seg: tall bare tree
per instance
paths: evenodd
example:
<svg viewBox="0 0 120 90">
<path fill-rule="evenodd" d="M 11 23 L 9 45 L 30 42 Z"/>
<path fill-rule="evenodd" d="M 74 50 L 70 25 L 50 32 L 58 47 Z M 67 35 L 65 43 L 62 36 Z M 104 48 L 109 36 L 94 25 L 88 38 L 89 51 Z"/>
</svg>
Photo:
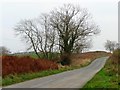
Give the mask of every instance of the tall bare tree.
<svg viewBox="0 0 120 90">
<path fill-rule="evenodd" d="M 97 27 L 93 22 L 90 17 L 90 15 L 87 11 L 86 9 L 81 9 L 83 8 L 76 7 L 70 4 L 67 4 L 60 8 L 58 8 L 54 10 L 50 13 L 51 19 L 50 17 L 50 22 L 52 26 L 56 31 L 58 36 L 59 36 L 59 44 L 60 48 L 63 52 L 64 53 L 70 54 L 76 47 L 77 46 L 83 45 L 81 44 L 83 43 L 79 43 L 82 39 L 80 38 L 82 38 L 86 39 L 85 38 L 93 35 L 99 33 L 98 25 Z M 74 44 L 76 44 L 77 42 L 77 45 Z"/>
<path fill-rule="evenodd" d="M 16 25 L 14 29 L 15 29 L 17 35 L 21 35 L 22 36 L 22 40 L 26 40 L 24 41 L 29 44 L 29 49 L 33 48 L 37 56 L 40 58 L 40 57 L 37 50 L 38 39 L 41 40 L 41 36 L 39 34 L 39 39 L 38 37 L 37 39 L 38 35 L 39 32 L 37 27 L 36 29 L 36 25 L 33 24 L 33 20 L 23 20 L 21 21 Z"/>
<path fill-rule="evenodd" d="M 82 51 L 86 48 L 89 48 L 90 46 L 89 40 L 87 39 L 90 39 L 92 35 L 99 33 L 99 31 L 98 26 L 96 26 L 86 9 L 81 9 L 83 8 L 76 7 L 70 4 L 67 4 L 60 8 L 58 8 L 54 10 L 47 14 L 42 14 L 40 17 L 40 18 L 29 20 L 24 20 L 18 23 L 15 28 L 17 34 L 22 36 L 22 37 L 29 45 L 29 49 L 33 48 L 37 56 L 40 57 L 39 52 L 41 52 L 45 55 L 44 56 L 48 58 L 49 57 L 49 53 L 51 53 L 57 50 L 61 52 L 61 54 L 70 54 L 73 52 L 78 52 Z"/>
<path fill-rule="evenodd" d="M 39 21 L 43 31 L 45 32 L 43 32 L 43 36 L 44 38 L 42 44 L 43 42 L 43 44 L 41 48 L 44 47 L 42 51 L 45 53 L 46 57 L 52 56 L 48 54 L 52 54 L 54 51 L 54 49 L 56 41 L 57 37 L 56 39 L 56 34 L 55 30 L 51 27 L 50 22 L 50 18 L 48 14 L 42 14 L 42 15 L 39 20 L 38 18 L 38 22 Z"/>
<path fill-rule="evenodd" d="M 36 19 L 28 20 L 24 20 L 18 23 L 14 29 L 15 29 L 17 35 L 21 35 L 22 36 L 22 40 L 25 40 L 26 42 L 29 46 L 28 50 L 31 49 L 33 49 L 38 57 L 40 58 L 40 54 L 38 53 L 43 53 L 44 57 L 47 58 L 48 58 L 50 52 L 51 53 L 53 50 L 53 48 L 55 40 L 55 33 L 53 29 L 51 32 L 50 28 L 51 29 L 48 22 L 48 16 L 46 15 L 42 15 L 40 19 L 39 17 L 40 20 Z"/>
</svg>

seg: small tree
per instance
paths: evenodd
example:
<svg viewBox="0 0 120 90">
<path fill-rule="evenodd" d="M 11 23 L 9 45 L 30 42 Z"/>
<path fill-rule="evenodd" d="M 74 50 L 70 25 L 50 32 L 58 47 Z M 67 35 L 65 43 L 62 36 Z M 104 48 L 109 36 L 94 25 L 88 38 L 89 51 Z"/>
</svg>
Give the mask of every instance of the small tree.
<svg viewBox="0 0 120 90">
<path fill-rule="evenodd" d="M 0 54 L 9 54 L 11 52 L 4 46 L 0 46 Z"/>
<path fill-rule="evenodd" d="M 120 49 L 120 43 L 116 43 L 116 49 Z"/>
<path fill-rule="evenodd" d="M 115 50 L 116 46 L 116 42 L 114 41 L 107 40 L 105 43 L 105 49 L 111 51 L 109 52 L 113 52 Z"/>
</svg>

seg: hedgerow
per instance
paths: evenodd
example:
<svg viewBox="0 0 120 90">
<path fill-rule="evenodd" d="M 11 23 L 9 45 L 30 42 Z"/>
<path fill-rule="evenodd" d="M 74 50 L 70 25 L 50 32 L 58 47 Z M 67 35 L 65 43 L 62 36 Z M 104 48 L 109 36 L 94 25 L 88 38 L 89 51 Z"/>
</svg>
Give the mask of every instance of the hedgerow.
<svg viewBox="0 0 120 90">
<path fill-rule="evenodd" d="M 13 56 L 3 56 L 1 60 L 2 60 L 2 77 L 4 77 L 10 74 L 14 74 L 12 75 L 16 74 L 29 73 L 33 72 L 37 72 L 45 70 L 54 69 L 58 69 L 58 65 L 56 63 L 49 60 L 44 60 L 46 59 L 42 60 L 44 59 L 35 59 L 28 56 L 21 57 Z"/>
</svg>

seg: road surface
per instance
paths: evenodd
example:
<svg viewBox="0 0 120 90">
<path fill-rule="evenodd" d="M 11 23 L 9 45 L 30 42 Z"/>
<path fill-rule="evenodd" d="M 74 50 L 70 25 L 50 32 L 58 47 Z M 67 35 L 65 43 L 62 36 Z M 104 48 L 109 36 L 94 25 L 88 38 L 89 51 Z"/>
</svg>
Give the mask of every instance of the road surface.
<svg viewBox="0 0 120 90">
<path fill-rule="evenodd" d="M 44 77 L 31 80 L 16 84 L 5 87 L 6 88 L 82 88 L 95 74 L 102 69 L 105 64 L 106 61 L 108 57 L 101 57 L 103 58 L 99 58 L 95 60 L 89 65 L 80 69 L 72 70 L 73 71 L 68 71 L 58 74 L 48 76 Z"/>
</svg>

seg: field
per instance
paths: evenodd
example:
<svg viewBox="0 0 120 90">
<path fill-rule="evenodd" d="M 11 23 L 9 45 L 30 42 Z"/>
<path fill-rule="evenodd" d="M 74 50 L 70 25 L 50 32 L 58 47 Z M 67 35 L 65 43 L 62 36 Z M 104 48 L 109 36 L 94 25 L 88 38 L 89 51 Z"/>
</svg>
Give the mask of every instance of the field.
<svg viewBox="0 0 120 90">
<path fill-rule="evenodd" d="M 55 74 L 66 71 L 75 69 L 80 68 L 89 64 L 95 59 L 99 57 L 101 57 L 110 55 L 112 54 L 100 51 L 95 51 L 97 52 L 90 52 L 79 54 L 73 54 L 71 57 L 71 59 L 72 61 L 70 66 L 63 66 L 59 63 L 56 63 L 56 61 L 44 59 L 39 59 L 36 57 L 33 58 L 31 57 L 36 55 L 27 54 L 23 55 L 24 54 L 19 55 L 5 56 L 2 57 L 2 85 L 4 86 L 12 84 L 21 82 L 32 79 L 36 78 L 50 75 Z"/>
<path fill-rule="evenodd" d="M 34 51 L 30 52 L 19 53 L 11 54 L 14 56 L 19 56 L 20 57 L 25 56 L 29 56 L 36 59 L 38 58 Z M 58 53 L 52 53 L 52 58 L 50 53 L 49 52 L 49 59 L 55 58 L 60 54 Z M 40 57 L 41 58 L 45 58 L 43 54 L 44 53 L 39 53 Z"/>
<path fill-rule="evenodd" d="M 114 51 L 112 56 L 110 56 L 110 57 L 107 61 L 105 66 L 101 71 L 96 74 L 94 78 L 85 85 L 84 88 L 116 88 L 117 90 L 118 86 L 120 89 L 120 78 L 118 77 L 120 74 L 118 71 L 118 67 L 120 67 L 120 50 L 115 50 L 117 51 Z"/>
</svg>

